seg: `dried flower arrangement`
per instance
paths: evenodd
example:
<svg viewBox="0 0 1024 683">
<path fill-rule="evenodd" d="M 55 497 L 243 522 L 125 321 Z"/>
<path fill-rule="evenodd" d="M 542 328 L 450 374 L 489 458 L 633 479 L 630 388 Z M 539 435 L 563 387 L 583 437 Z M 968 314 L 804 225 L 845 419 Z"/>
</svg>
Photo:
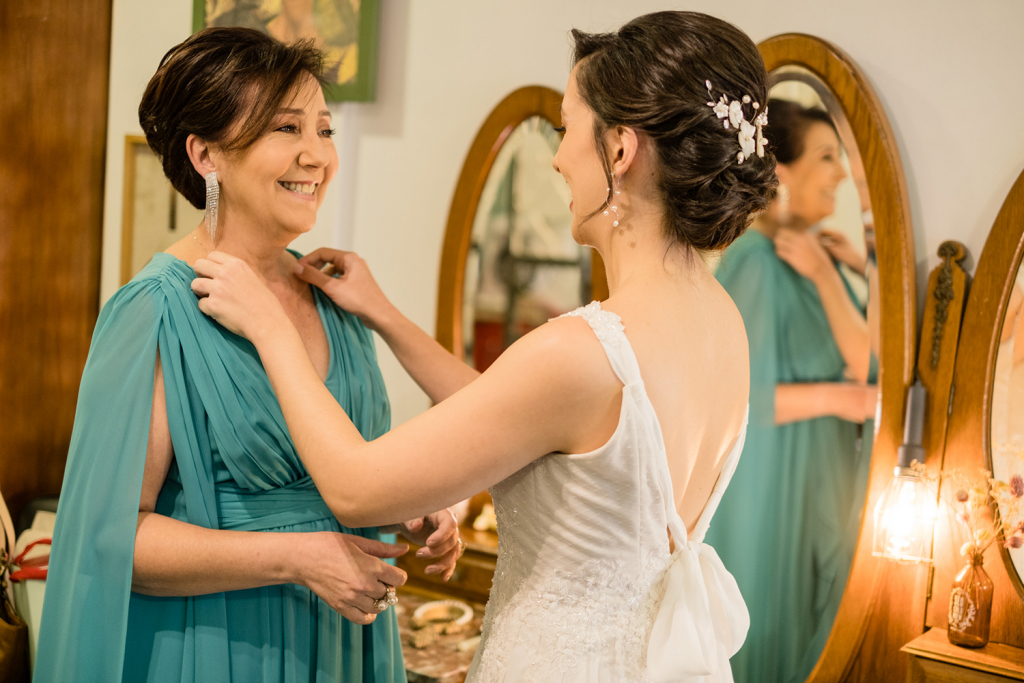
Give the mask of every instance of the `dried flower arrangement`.
<svg viewBox="0 0 1024 683">
<path fill-rule="evenodd" d="M 954 468 L 940 473 L 946 485 L 941 487 L 942 498 L 954 513 L 954 518 L 966 528 L 970 538 L 961 546 L 960 553 L 964 558 L 982 554 L 997 540 L 1009 548 L 1024 548 L 1024 476 L 1016 472 L 1006 481 L 994 478 L 991 472 L 985 469 L 971 470 L 963 468 Z M 1024 440 L 1017 436 L 1012 442 L 998 445 L 1000 455 L 1007 456 L 1021 465 L 1020 469 L 1024 471 Z M 925 479 L 934 483 L 936 478 L 925 473 L 923 464 L 915 462 L 911 465 Z"/>
</svg>

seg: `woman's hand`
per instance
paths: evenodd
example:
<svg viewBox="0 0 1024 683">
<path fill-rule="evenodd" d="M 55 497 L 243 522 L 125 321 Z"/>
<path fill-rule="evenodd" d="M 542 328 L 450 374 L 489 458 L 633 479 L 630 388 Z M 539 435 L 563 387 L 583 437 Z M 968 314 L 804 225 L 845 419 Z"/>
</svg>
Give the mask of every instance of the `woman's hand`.
<svg viewBox="0 0 1024 683">
<path fill-rule="evenodd" d="M 267 287 L 263 279 L 245 261 L 224 253 L 215 251 L 210 253 L 207 258 L 196 261 L 194 268 L 198 276 L 192 283 L 191 288 L 199 298 L 198 304 L 201 311 L 229 330 L 254 341 L 261 331 L 290 322 L 278 299 Z"/>
<path fill-rule="evenodd" d="M 819 241 L 830 254 L 838 261 L 845 264 L 859 274 L 864 275 L 866 267 L 866 255 L 860 252 L 854 247 L 845 234 L 837 231 L 821 230 L 818 234 Z"/>
<path fill-rule="evenodd" d="M 301 279 L 319 288 L 341 308 L 359 317 L 368 328 L 379 331 L 378 321 L 393 311 L 393 307 L 376 282 L 365 261 L 355 253 L 326 248 L 320 248 L 303 257 L 295 268 L 296 275 Z M 327 265 L 332 266 L 335 278 L 322 270 Z"/>
<path fill-rule="evenodd" d="M 425 574 L 442 574 L 444 581 L 448 581 L 453 573 L 458 559 L 462 554 L 464 545 L 460 542 L 457 519 L 449 508 L 427 516 L 408 521 L 382 530 L 401 534 L 406 538 L 419 545 L 424 546 L 417 551 L 416 556 L 422 558 L 435 558 L 439 561 L 424 568 Z"/>
<path fill-rule="evenodd" d="M 302 542 L 295 556 L 297 583 L 306 586 L 343 617 L 354 623 L 366 625 L 374 621 L 378 613 L 373 602 L 385 596 L 388 586 L 397 587 L 403 585 L 407 578 L 405 571 L 384 562 L 380 558 L 395 558 L 407 552 L 409 546 L 388 544 L 352 535 L 332 532 L 295 534 Z"/>
<path fill-rule="evenodd" d="M 774 239 L 775 248 L 779 257 L 793 268 L 799 274 L 815 283 L 833 268 L 831 260 L 828 253 L 816 237 L 804 231 L 798 231 L 787 228 L 780 228 Z"/>
<path fill-rule="evenodd" d="M 863 385 L 852 383 L 836 385 L 834 396 L 833 414 L 844 420 L 861 424 L 867 420 L 875 417 L 878 397 L 878 390 L 876 385 Z"/>
</svg>

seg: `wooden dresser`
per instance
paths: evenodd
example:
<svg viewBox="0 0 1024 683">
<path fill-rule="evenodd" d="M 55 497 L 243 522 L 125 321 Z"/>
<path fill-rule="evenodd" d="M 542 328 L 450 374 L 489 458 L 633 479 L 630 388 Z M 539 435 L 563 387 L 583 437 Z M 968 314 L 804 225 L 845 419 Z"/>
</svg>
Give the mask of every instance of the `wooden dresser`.
<svg viewBox="0 0 1024 683">
<path fill-rule="evenodd" d="M 1004 644 L 994 643 L 979 649 L 967 649 L 950 644 L 945 629 L 932 628 L 900 649 L 909 655 L 907 683 L 1004 683 L 1008 681 L 1024 681 L 1024 650 Z"/>
</svg>

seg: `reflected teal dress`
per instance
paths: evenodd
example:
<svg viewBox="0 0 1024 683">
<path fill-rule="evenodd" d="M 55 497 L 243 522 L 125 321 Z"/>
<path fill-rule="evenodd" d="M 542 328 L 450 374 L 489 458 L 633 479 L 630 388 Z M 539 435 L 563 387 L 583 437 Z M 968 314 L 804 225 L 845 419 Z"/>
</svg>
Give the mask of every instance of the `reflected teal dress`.
<svg viewBox="0 0 1024 683">
<path fill-rule="evenodd" d="M 276 398 L 253 345 L 204 317 L 189 286 L 195 273 L 184 261 L 158 253 L 149 265 L 105 305 L 97 323 L 82 382 L 53 543 L 34 682 L 39 683 L 116 682 L 195 683 L 260 682 L 389 683 L 406 681 L 394 609 L 383 613 L 370 627 L 349 623 L 305 587 L 289 584 L 191 597 L 151 597 L 131 592 L 133 547 L 150 418 L 157 348 L 162 362 L 174 462 L 158 498 L 157 513 L 206 528 L 277 532 L 339 531 L 377 539 L 379 530 L 342 528 L 323 501 L 297 455 Z M 366 439 L 377 438 L 389 429 L 390 410 L 370 333 L 356 318 L 338 309 L 319 289 L 312 290 L 330 347 L 330 369 L 325 383 Z"/>
<path fill-rule="evenodd" d="M 744 451 L 705 540 L 716 549 L 726 568 L 734 575 L 749 609 L 751 624 L 744 646 L 731 660 L 736 683 L 802 683 L 813 669 L 832 627 L 851 564 L 866 486 L 872 429 L 871 421 L 862 426 L 830 416 L 778 426 L 774 425 L 776 384 L 843 381 L 844 362 L 833 337 L 815 286 L 778 258 L 771 240 L 751 228 L 725 251 L 715 276 L 734 300 L 744 320 L 750 351 L 750 416 Z"/>
</svg>

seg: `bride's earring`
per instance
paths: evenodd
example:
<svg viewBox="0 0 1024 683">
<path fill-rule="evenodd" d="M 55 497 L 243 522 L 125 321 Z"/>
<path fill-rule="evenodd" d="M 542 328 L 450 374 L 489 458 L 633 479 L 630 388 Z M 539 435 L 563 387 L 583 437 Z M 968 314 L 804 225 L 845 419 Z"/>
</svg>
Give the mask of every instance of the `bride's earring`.
<svg viewBox="0 0 1024 683">
<path fill-rule="evenodd" d="M 777 220 L 780 225 L 788 225 L 791 219 L 790 212 L 790 192 L 788 186 L 784 183 L 780 183 L 777 188 Z"/>
<path fill-rule="evenodd" d="M 603 212 L 605 216 L 612 216 L 612 227 L 617 229 L 620 236 L 625 235 L 626 231 L 631 229 L 620 213 L 620 205 L 622 205 L 621 188 L 622 175 L 617 178 L 613 174 L 612 179 L 612 186 L 607 190 L 610 194 L 609 207 Z M 630 245 L 635 247 L 636 241 L 634 236 Z"/>
<path fill-rule="evenodd" d="M 209 172 L 205 177 L 206 193 L 206 202 L 204 220 L 210 236 L 211 245 L 213 245 L 217 227 L 219 195 L 219 185 L 217 181 L 217 172 Z"/>
</svg>

